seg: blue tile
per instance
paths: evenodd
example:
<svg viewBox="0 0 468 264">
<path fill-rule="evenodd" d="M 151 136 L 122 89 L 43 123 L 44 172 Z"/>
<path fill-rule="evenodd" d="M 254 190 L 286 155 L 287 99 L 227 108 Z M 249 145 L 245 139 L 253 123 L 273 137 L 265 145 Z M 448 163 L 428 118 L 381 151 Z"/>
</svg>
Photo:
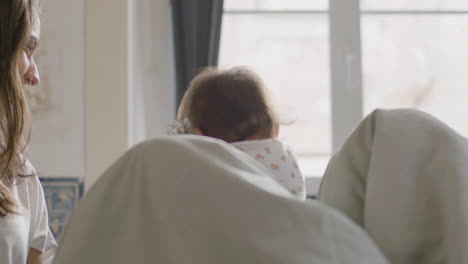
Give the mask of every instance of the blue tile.
<svg viewBox="0 0 468 264">
<path fill-rule="evenodd" d="M 72 212 L 81 196 L 83 195 L 83 183 L 81 179 L 77 178 L 51 178 L 40 178 L 43 187 L 49 215 L 49 223 L 51 230 L 55 237 L 58 238 L 64 227 L 68 218 Z"/>
</svg>

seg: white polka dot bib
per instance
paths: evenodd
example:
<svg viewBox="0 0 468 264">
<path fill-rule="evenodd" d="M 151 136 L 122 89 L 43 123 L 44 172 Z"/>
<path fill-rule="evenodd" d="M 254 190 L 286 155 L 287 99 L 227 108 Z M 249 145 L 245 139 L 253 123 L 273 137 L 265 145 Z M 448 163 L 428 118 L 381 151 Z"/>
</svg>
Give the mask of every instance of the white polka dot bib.
<svg viewBox="0 0 468 264">
<path fill-rule="evenodd" d="M 265 140 L 255 140 L 238 142 L 232 143 L 235 147 L 251 156 L 266 167 L 271 172 L 274 179 L 299 199 L 305 200 L 306 196 L 305 183 L 304 177 L 300 171 L 297 161 L 291 149 L 283 142 L 277 139 L 267 139 Z"/>
</svg>

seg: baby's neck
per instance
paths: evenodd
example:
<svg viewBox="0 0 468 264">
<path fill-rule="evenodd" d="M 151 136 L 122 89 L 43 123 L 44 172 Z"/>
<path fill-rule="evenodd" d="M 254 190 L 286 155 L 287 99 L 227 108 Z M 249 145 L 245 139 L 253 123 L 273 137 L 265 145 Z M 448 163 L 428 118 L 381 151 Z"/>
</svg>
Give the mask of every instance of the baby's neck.
<svg viewBox="0 0 468 264">
<path fill-rule="evenodd" d="M 244 140 L 240 141 L 237 142 L 241 142 L 252 141 L 264 140 L 273 139 L 277 139 L 277 137 L 273 137 L 257 136 L 253 136 L 251 137 L 250 137 Z M 235 143 L 234 141 L 233 143 Z"/>
</svg>

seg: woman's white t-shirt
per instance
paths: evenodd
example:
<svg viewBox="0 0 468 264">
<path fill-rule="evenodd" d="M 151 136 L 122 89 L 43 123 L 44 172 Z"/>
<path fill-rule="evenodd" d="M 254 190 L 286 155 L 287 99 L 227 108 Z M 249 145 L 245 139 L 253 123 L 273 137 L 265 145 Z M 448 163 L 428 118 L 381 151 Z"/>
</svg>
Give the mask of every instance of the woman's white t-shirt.
<svg viewBox="0 0 468 264">
<path fill-rule="evenodd" d="M 26 166 L 28 175 L 35 175 L 26 178 L 19 184 L 13 185 L 10 189 L 20 206 L 20 214 L 10 214 L 5 217 L 0 217 L 0 264 L 26 264 L 27 258 L 30 247 L 44 253 L 42 255 L 44 263 L 51 263 L 57 246 L 54 238 L 48 226 L 48 215 L 43 190 L 36 173 L 31 164 L 27 161 Z"/>
</svg>

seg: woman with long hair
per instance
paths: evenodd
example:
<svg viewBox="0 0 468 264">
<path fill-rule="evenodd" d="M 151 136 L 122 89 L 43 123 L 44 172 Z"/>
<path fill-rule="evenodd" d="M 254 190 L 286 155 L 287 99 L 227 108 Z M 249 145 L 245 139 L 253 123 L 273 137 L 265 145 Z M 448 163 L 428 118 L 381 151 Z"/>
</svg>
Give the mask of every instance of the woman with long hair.
<svg viewBox="0 0 468 264">
<path fill-rule="evenodd" d="M 26 85 L 37 85 L 39 81 L 39 73 L 34 58 L 40 37 L 40 25 L 38 5 L 36 0 L 1 0 L 0 5 L 0 264 L 40 264 L 48 262 L 53 256 L 56 243 L 48 228 L 48 216 L 43 191 L 34 168 L 23 155 L 27 142 L 24 136 L 29 134 L 25 129 L 29 124 L 28 109 L 23 88 Z"/>
</svg>

